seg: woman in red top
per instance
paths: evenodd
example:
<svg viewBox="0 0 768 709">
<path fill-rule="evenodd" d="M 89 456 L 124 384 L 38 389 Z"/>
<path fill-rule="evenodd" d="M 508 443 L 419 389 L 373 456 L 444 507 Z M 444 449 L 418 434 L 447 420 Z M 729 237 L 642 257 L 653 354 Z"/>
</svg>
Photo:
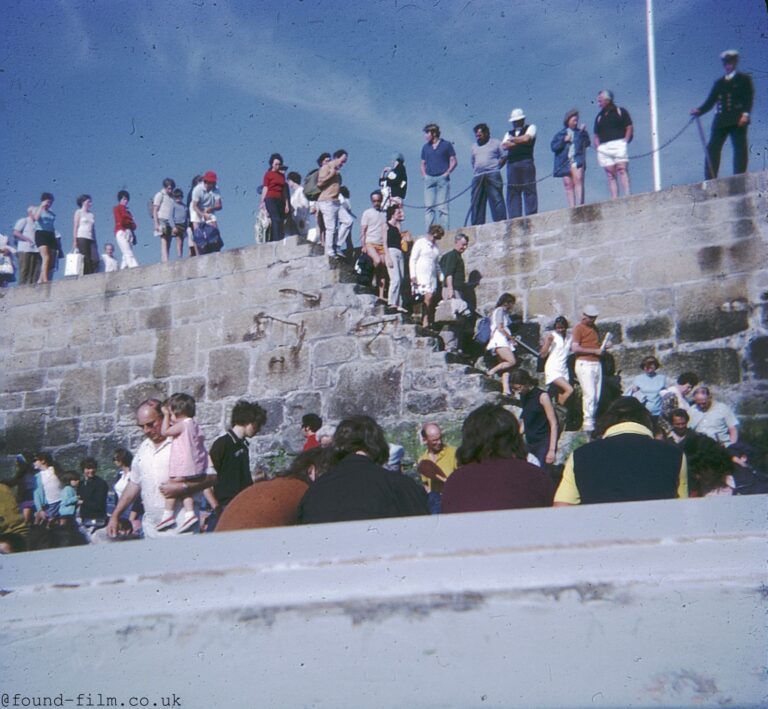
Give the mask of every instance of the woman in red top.
<svg viewBox="0 0 768 709">
<path fill-rule="evenodd" d="M 280 154 L 275 153 L 271 155 L 269 160 L 270 168 L 264 175 L 261 202 L 268 212 L 271 222 L 270 241 L 278 241 L 284 239 L 284 231 L 285 219 L 290 212 L 290 205 L 285 174 L 286 167 Z"/>
<path fill-rule="evenodd" d="M 122 254 L 121 269 L 138 267 L 138 262 L 134 255 L 132 247 L 135 243 L 135 236 L 134 232 L 136 225 L 131 213 L 127 207 L 130 197 L 129 192 L 122 190 L 117 193 L 118 204 L 113 208 L 113 212 L 115 224 L 115 236 Z"/>
</svg>

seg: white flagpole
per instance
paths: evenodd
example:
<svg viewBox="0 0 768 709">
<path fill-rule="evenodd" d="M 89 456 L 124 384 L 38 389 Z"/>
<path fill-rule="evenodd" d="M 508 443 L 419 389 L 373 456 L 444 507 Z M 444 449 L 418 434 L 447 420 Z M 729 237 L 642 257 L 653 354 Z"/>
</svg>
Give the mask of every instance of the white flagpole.
<svg viewBox="0 0 768 709">
<path fill-rule="evenodd" d="M 649 95 L 651 127 L 651 136 L 653 153 L 652 158 L 653 171 L 654 191 L 661 191 L 660 155 L 658 151 L 659 145 L 659 139 L 657 113 L 656 77 L 655 64 L 655 45 L 653 11 L 653 0 L 646 0 L 647 51 L 648 57 Z"/>
</svg>

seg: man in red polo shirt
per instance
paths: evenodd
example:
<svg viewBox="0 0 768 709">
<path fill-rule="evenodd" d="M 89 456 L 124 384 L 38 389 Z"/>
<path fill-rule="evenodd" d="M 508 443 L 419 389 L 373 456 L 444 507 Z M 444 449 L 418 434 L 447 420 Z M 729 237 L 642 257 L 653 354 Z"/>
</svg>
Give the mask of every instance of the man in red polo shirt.
<svg viewBox="0 0 768 709">
<path fill-rule="evenodd" d="M 610 337 L 601 346 L 597 329 L 595 323 L 599 313 L 595 305 L 586 305 L 583 310 L 582 319 L 573 329 L 571 350 L 576 356 L 575 372 L 582 391 L 583 421 L 582 431 L 590 432 L 594 430 L 595 417 L 601 391 L 602 379 L 601 356 L 604 350 L 611 346 Z"/>
</svg>

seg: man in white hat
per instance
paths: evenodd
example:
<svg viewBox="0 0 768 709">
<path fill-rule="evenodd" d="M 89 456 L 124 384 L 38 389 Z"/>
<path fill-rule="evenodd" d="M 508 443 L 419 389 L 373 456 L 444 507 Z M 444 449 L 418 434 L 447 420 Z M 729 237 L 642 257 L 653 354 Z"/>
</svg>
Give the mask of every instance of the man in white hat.
<svg viewBox="0 0 768 709">
<path fill-rule="evenodd" d="M 753 83 L 750 75 L 736 71 L 740 53 L 732 49 L 721 53 L 725 75 L 715 82 L 708 97 L 702 105 L 691 110 L 692 115 L 698 116 L 707 112 L 717 105 L 715 118 L 712 124 L 710 140 L 707 147 L 709 158 L 709 164 L 705 165 L 705 179 L 716 178 L 718 174 L 722 148 L 726 138 L 730 135 L 733 148 L 733 173 L 738 174 L 746 172 L 748 163 L 748 146 L 747 133 L 754 94 Z"/>
<path fill-rule="evenodd" d="M 582 319 L 573 329 L 571 350 L 576 357 L 575 372 L 581 388 L 582 396 L 583 422 L 582 430 L 589 432 L 594 430 L 595 417 L 602 387 L 602 371 L 601 356 L 604 350 L 611 346 L 610 338 L 606 337 L 605 341 L 601 347 L 598 331 L 595 324 L 599 311 L 595 305 L 586 305 L 583 310 Z"/>
<path fill-rule="evenodd" d="M 536 137 L 536 126 L 532 124 L 526 124 L 524 111 L 520 108 L 515 108 L 511 113 L 509 120 L 512 125 L 511 130 L 505 134 L 501 147 L 507 151 L 507 218 L 512 219 L 523 215 L 523 202 L 526 216 L 536 214 L 538 210 L 538 202 L 536 184 L 536 174 L 533 156 Z"/>
</svg>

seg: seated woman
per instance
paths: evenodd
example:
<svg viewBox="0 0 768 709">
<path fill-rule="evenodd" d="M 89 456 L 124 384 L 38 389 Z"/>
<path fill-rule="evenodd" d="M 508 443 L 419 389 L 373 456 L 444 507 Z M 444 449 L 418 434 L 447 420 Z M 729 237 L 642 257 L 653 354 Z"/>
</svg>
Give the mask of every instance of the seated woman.
<svg viewBox="0 0 768 709">
<path fill-rule="evenodd" d="M 407 476 L 389 471 L 382 466 L 389 459 L 389 448 L 382 428 L 369 416 L 355 415 L 341 421 L 336 429 L 331 450 L 334 462 L 330 469 L 309 487 L 299 506 L 299 523 L 307 524 L 420 515 L 428 515 L 427 496 L 423 487 Z"/>
<path fill-rule="evenodd" d="M 668 382 L 665 376 L 657 373 L 660 365 L 656 357 L 651 355 L 646 357 L 642 360 L 641 366 L 643 373 L 635 377 L 632 383 L 624 395 L 636 397 L 649 411 L 656 421 L 661 413 L 662 407 L 662 391 L 667 388 Z"/>
<path fill-rule="evenodd" d="M 526 462 L 526 448 L 516 417 L 500 405 L 484 404 L 470 413 L 462 426 L 462 442 L 457 452 L 457 460 L 460 466 L 447 480 L 443 490 L 442 513 L 470 512 L 552 506 L 554 485 L 550 477 L 540 468 Z"/>
<path fill-rule="evenodd" d="M 535 379 L 525 370 L 517 370 L 510 375 L 510 383 L 512 388 L 520 397 L 522 409 L 521 415 L 524 436 L 529 452 L 534 455 L 542 467 L 555 462 L 558 436 L 558 425 L 553 405 L 549 394 L 539 388 Z"/>
<path fill-rule="evenodd" d="M 492 376 L 502 371 L 502 393 L 506 396 L 511 395 L 509 384 L 509 370 L 513 368 L 516 363 L 514 339 L 510 331 L 510 314 L 516 302 L 515 297 L 509 293 L 504 293 L 499 297 L 491 318 L 491 336 L 486 349 L 499 359 L 499 363 L 489 370 L 488 375 Z"/>
</svg>

